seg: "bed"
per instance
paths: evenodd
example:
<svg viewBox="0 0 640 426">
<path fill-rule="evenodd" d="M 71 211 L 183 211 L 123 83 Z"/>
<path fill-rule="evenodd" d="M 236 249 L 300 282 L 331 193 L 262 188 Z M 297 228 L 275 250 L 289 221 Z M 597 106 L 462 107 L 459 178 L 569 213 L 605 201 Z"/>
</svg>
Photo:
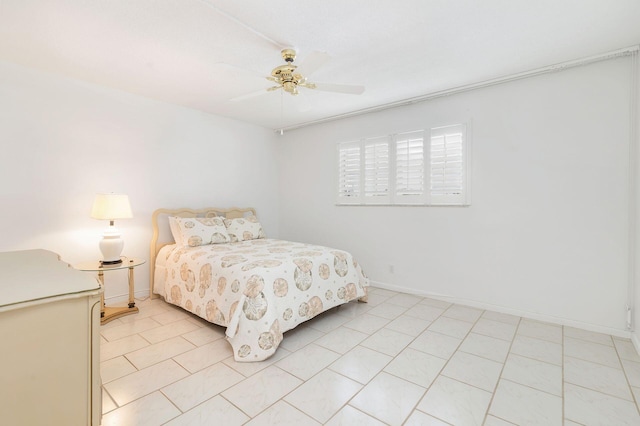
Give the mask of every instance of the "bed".
<svg viewBox="0 0 640 426">
<path fill-rule="evenodd" d="M 167 302 L 178 306 L 212 323 L 226 327 L 226 338 L 231 345 L 235 360 L 241 362 L 262 361 L 273 355 L 283 338 L 283 333 L 329 309 L 353 301 L 367 302 L 369 281 L 361 267 L 347 251 L 314 245 L 266 238 L 253 208 L 239 208 L 223 209 L 213 208 L 195 209 L 182 208 L 178 209 L 157 209 L 152 216 L 153 233 L 150 250 L 150 297 L 163 297 Z"/>
</svg>

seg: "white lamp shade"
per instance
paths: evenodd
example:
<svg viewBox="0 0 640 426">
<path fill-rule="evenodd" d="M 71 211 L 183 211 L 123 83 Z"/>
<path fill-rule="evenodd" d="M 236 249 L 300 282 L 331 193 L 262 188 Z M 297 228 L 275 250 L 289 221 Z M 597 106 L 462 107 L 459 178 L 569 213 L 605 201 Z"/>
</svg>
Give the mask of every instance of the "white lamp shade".
<svg viewBox="0 0 640 426">
<path fill-rule="evenodd" d="M 104 193 L 96 194 L 91 213 L 91 217 L 95 219 L 110 220 L 129 218 L 133 218 L 128 196 L 124 194 Z"/>
</svg>

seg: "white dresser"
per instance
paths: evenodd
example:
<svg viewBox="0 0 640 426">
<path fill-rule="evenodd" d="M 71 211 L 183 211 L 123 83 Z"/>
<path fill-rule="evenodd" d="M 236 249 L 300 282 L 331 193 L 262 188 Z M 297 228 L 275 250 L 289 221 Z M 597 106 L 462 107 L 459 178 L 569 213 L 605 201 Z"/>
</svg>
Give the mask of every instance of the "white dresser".
<svg viewBox="0 0 640 426">
<path fill-rule="evenodd" d="M 99 426 L 101 418 L 101 394 L 99 364 L 100 285 L 94 277 L 73 269 L 56 254 L 44 249 L 0 253 L 0 424 L 16 426 L 29 425 Z"/>
</svg>

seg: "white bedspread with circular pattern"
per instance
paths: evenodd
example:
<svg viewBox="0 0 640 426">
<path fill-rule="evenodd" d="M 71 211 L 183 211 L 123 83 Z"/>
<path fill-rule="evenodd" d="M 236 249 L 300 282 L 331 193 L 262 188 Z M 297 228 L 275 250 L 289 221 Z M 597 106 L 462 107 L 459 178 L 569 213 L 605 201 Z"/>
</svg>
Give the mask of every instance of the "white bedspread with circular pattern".
<svg viewBox="0 0 640 426">
<path fill-rule="evenodd" d="M 164 287 L 161 292 L 167 301 L 183 308 L 213 323 L 227 327 L 226 336 L 233 349 L 235 359 L 240 362 L 262 361 L 274 354 L 283 337 L 283 333 L 327 310 L 353 300 L 366 301 L 369 280 L 349 252 L 320 246 L 273 239 L 256 239 L 241 242 L 190 247 L 175 246 L 171 249 L 163 250 L 164 258 L 159 260 L 164 264 Z"/>
</svg>

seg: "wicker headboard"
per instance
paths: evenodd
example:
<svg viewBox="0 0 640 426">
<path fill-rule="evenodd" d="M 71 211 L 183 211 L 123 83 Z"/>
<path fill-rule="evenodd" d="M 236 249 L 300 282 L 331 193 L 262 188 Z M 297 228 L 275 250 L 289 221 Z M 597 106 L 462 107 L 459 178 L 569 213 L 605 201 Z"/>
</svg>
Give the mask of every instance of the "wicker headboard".
<svg viewBox="0 0 640 426">
<path fill-rule="evenodd" d="M 159 209 L 153 212 L 152 217 L 152 225 L 153 233 L 150 246 L 150 274 L 149 278 L 150 286 L 150 297 L 154 298 L 153 290 L 155 274 L 155 265 L 156 257 L 160 249 L 165 245 L 173 243 L 173 237 L 170 231 L 168 218 L 169 216 L 188 217 L 212 217 L 219 216 L 227 218 L 240 218 L 252 215 L 256 215 L 255 208 L 234 208 L 227 209 L 213 208 L 191 209 L 187 208 L 169 209 Z"/>
</svg>

